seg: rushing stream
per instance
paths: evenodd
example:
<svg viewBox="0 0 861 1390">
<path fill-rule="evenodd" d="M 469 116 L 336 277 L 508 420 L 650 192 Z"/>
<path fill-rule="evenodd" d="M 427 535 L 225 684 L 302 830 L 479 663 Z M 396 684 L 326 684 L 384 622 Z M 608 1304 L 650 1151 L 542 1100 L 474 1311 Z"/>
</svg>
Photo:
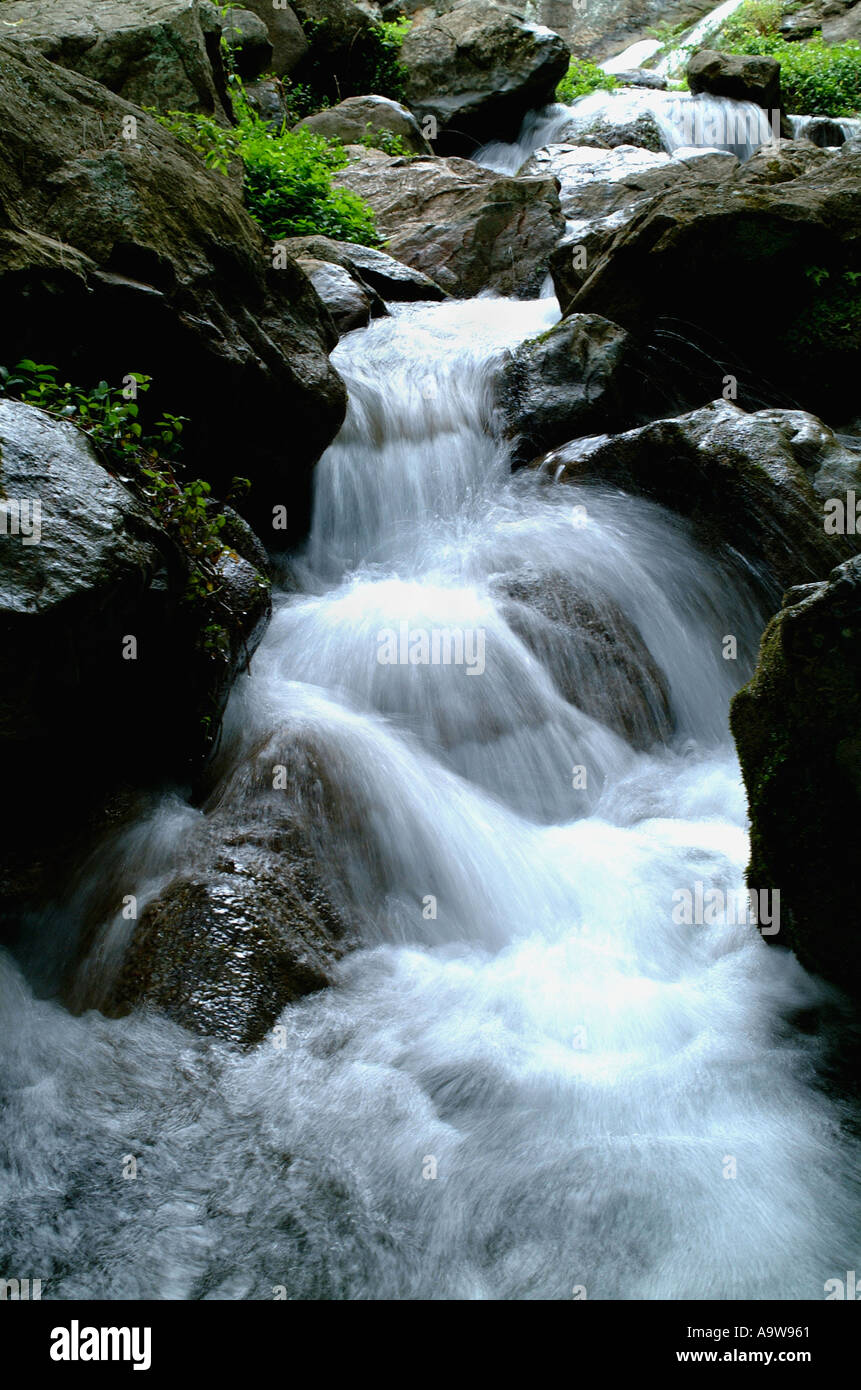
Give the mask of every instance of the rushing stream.
<svg viewBox="0 0 861 1390">
<path fill-rule="evenodd" d="M 494 428 L 493 377 L 504 350 L 554 322 L 556 301 L 479 301 L 405 307 L 342 340 L 333 357 L 351 390 L 344 430 L 318 466 L 313 531 L 294 586 L 285 585 L 264 643 L 232 697 L 223 741 L 232 764 L 307 739 L 355 816 L 317 827 L 321 848 L 360 910 L 365 947 L 344 959 L 336 986 L 285 1009 L 286 1046 L 239 1051 L 145 1014 L 114 1021 L 38 999 L 9 956 L 0 962 L 4 1105 L 3 1266 L 45 1280 L 43 1297 L 210 1297 L 417 1298 L 602 1298 L 822 1298 L 824 1280 L 854 1266 L 854 1193 L 837 1103 L 815 1086 L 819 1043 L 792 1022 L 825 996 L 786 950 L 769 947 L 752 925 L 677 925 L 673 895 L 696 885 L 738 891 L 747 854 L 744 797 L 727 725 L 727 700 L 749 671 L 762 621 L 742 571 L 701 553 L 676 518 L 619 492 L 556 485 L 528 470 L 512 476 Z M 587 714 L 561 695 L 582 674 L 577 636 L 548 638 L 540 611 L 509 595 L 543 593 L 565 582 L 640 638 L 669 693 L 668 734 L 656 742 L 622 737 L 619 715 L 648 697 L 626 668 L 586 691 Z M 124 841 L 127 873 L 143 900 L 180 864 L 200 814 L 171 796 Z M 382 663 L 383 633 L 461 633 L 462 664 Z M 87 968 L 111 973 L 122 953 L 124 927 L 107 922 Z M 74 928 L 60 911 L 45 929 L 56 939 Z M 738 636 L 739 661 L 722 659 L 724 634 Z M 125 1155 L 138 1157 L 138 1178 L 122 1179 Z"/>
</svg>

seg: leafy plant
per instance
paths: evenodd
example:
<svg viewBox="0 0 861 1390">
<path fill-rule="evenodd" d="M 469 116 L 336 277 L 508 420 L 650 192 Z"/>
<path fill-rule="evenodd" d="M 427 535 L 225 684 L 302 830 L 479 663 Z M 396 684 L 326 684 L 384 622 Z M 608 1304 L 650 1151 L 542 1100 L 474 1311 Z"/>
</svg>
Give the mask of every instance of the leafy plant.
<svg viewBox="0 0 861 1390">
<path fill-rule="evenodd" d="M 613 90 L 616 85 L 616 79 L 589 60 L 572 58 L 566 73 L 559 83 L 556 90 L 556 100 L 567 105 L 584 95 L 596 90 Z"/>
<path fill-rule="evenodd" d="M 388 155 L 409 158 L 415 157 L 414 152 L 408 148 L 403 138 L 394 132 L 384 129 L 374 129 L 369 121 L 361 138 L 361 143 L 367 148 L 378 148 Z"/>
<path fill-rule="evenodd" d="M 349 162 L 341 144 L 306 129 L 273 131 L 252 110 L 239 83 L 235 100 L 237 125 L 224 128 L 210 118 L 198 114 L 174 111 L 158 118 L 172 134 L 196 151 L 209 167 L 224 173 L 239 160 L 244 168 L 244 199 L 249 212 L 272 240 L 315 233 L 368 245 L 378 244 L 372 209 L 356 193 L 332 187 L 331 174 Z"/>
</svg>

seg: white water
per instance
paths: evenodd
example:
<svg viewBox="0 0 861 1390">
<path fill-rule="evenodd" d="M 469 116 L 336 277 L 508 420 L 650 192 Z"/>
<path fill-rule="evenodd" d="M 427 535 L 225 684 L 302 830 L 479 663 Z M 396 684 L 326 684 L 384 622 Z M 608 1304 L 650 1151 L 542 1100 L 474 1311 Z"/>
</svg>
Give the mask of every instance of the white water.
<svg viewBox="0 0 861 1390">
<path fill-rule="evenodd" d="M 689 30 L 682 34 L 676 45 L 651 66 L 653 70 L 671 80 L 682 76 L 692 52 L 701 47 L 708 46 L 708 40 L 714 36 L 724 23 L 742 4 L 744 0 L 724 0 L 724 2 L 711 11 Z"/>
<path fill-rule="evenodd" d="M 530 155 L 544 146 L 573 139 L 598 119 L 613 125 L 624 125 L 647 113 L 654 116 L 665 150 L 669 153 L 692 147 L 728 150 L 744 161 L 761 145 L 772 142 L 773 134 L 766 112 L 756 104 L 708 94 L 675 93 L 639 88 L 621 88 L 610 92 L 596 91 L 580 98 L 569 106 L 558 103 L 528 114 L 515 143 L 492 142 L 477 152 L 476 162 L 497 172 L 512 174 L 518 172 Z"/>
<path fill-rule="evenodd" d="M 824 1280 L 855 1266 L 857 1213 L 835 1108 L 811 1085 L 818 1045 L 789 1021 L 824 996 L 787 951 L 767 946 L 752 926 L 675 926 L 672 893 L 695 884 L 740 888 L 747 851 L 744 798 L 726 723 L 727 698 L 744 677 L 762 620 L 733 572 L 701 554 L 676 519 L 619 492 L 547 485 L 532 473 L 509 478 L 505 450 L 493 442 L 492 377 L 504 348 L 552 324 L 556 302 L 482 301 L 406 308 L 341 341 L 334 357 L 351 390 L 345 429 L 318 467 L 316 514 L 299 594 L 283 594 L 264 644 L 232 699 L 225 736 L 228 762 L 274 764 L 306 744 L 343 802 L 316 829 L 370 945 L 344 961 L 337 987 L 284 1010 L 287 1045 L 239 1053 L 156 1018 L 70 1017 L 58 1004 L 37 1001 L 8 957 L 0 967 L 5 1098 L 2 1269 L 46 1280 L 43 1296 L 270 1298 L 278 1285 L 297 1298 L 567 1298 L 581 1285 L 591 1298 L 822 1298 Z M 501 611 L 499 577 L 512 574 L 558 586 L 566 576 L 606 614 L 615 605 L 638 629 L 671 690 L 675 729 L 670 741 L 637 753 L 603 721 L 565 702 L 550 675 L 580 664 L 579 642 L 556 632 L 550 668 L 531 654 Z M 407 618 L 413 624 L 485 630 L 487 668 L 379 665 L 378 632 Z M 123 842 L 144 897 L 183 856 L 198 816 L 169 800 Z M 110 972 L 121 944 L 109 924 L 91 969 Z M 742 662 L 721 659 L 724 633 L 738 635 Z M 127 1153 L 140 1160 L 135 1182 L 120 1177 Z M 588 789 L 572 788 L 573 765 L 588 767 Z M 423 918 L 422 900 L 437 897 L 437 919 Z"/>
</svg>

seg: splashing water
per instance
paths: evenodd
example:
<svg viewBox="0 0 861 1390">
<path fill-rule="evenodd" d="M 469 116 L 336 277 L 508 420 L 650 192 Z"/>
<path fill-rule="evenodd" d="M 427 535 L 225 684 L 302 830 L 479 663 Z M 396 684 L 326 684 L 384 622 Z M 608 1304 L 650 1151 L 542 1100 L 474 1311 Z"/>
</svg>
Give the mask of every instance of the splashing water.
<svg viewBox="0 0 861 1390">
<path fill-rule="evenodd" d="M 553 324 L 556 303 L 490 300 L 404 308 L 343 339 L 333 356 L 351 391 L 347 422 L 318 467 L 315 517 L 297 592 L 283 592 L 264 644 L 231 698 L 223 742 L 234 767 L 286 736 L 308 738 L 351 814 L 316 826 L 320 846 L 355 904 L 367 945 L 344 961 L 334 988 L 285 1009 L 286 1049 L 266 1042 L 245 1054 L 143 1013 L 117 1022 L 35 998 L 16 964 L 0 965 L 4 1104 L 3 1265 L 44 1279 L 44 1297 L 270 1298 L 280 1285 L 294 1298 L 557 1298 L 585 1286 L 589 1298 L 821 1298 L 824 1280 L 851 1266 L 858 1221 L 837 1107 L 814 1087 L 819 1043 L 790 1020 L 827 997 L 784 949 L 768 947 L 752 925 L 677 925 L 673 896 L 699 883 L 728 892 L 741 888 L 746 849 L 744 797 L 726 723 L 727 699 L 748 670 L 762 621 L 741 572 L 699 552 L 683 524 L 650 504 L 608 489 L 559 486 L 528 470 L 512 477 L 496 432 L 493 381 L 505 349 Z M 137 872 L 145 898 L 182 860 L 201 814 L 168 799 L 124 841 L 125 879 Z M 411 632 L 483 633 L 483 663 L 380 663 L 380 636 Z M 595 631 L 615 633 L 598 687 L 582 675 Z M 109 922 L 91 953 L 89 971 L 109 970 L 123 945 Z M 652 740 L 627 736 L 625 720 L 654 715 L 658 687 L 665 703 Z M 740 662 L 722 660 L 724 633 L 738 635 Z M 122 1157 L 138 1155 L 139 1178 L 123 1181 Z M 73 932 L 74 906 L 50 930 Z"/>
</svg>

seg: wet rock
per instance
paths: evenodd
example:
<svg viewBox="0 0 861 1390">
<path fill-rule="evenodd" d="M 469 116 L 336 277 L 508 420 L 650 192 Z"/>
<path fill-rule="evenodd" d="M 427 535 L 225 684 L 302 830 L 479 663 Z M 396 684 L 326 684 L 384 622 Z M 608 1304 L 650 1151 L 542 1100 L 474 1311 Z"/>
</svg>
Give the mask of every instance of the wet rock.
<svg viewBox="0 0 861 1390">
<path fill-rule="evenodd" d="M 614 149 L 620 146 L 630 146 L 655 152 L 665 152 L 664 136 L 654 114 L 649 111 L 641 111 L 626 119 L 614 119 L 610 116 L 598 114 L 573 121 L 558 132 L 558 143 L 608 149 Z"/>
<path fill-rule="evenodd" d="M 846 867 L 856 863 L 861 794 L 861 558 L 852 558 L 833 570 L 827 580 L 790 589 L 779 612 L 764 634 L 755 675 L 733 700 L 731 720 L 748 795 L 751 820 L 751 856 L 748 872 L 749 887 L 780 890 L 781 928 L 771 941 L 792 947 L 804 965 L 857 996 L 861 993 L 861 919 L 855 874 Z"/>
<path fill-rule="evenodd" d="M 125 100 L 165 112 L 174 109 L 224 116 L 228 108 L 220 50 L 221 28 L 215 6 L 191 0 L 102 0 L 96 5 L 90 0 L 6 0 L 3 10 L 2 37 L 27 46 L 53 62 L 102 83 Z"/>
<path fill-rule="evenodd" d="M 445 292 L 430 278 L 377 249 L 350 242 L 337 242 L 322 235 L 286 239 L 285 244 L 289 253 L 298 261 L 307 256 L 344 267 L 387 301 L 395 302 L 438 301 L 446 298 Z"/>
<path fill-rule="evenodd" d="M 297 262 L 307 275 L 332 317 L 338 331 L 341 335 L 354 329 L 367 326 L 372 317 L 384 316 L 387 311 L 379 295 L 363 282 L 360 276 L 343 267 L 324 260 L 302 257 Z"/>
<path fill-rule="evenodd" d="M 432 114 L 438 125 L 438 137 L 434 145 L 441 152 L 468 156 L 489 140 L 515 139 L 525 113 L 552 100 L 556 86 L 568 67 L 569 48 L 557 34 L 524 21 L 513 9 L 479 0 L 466 0 L 438 16 L 429 11 L 418 16 L 404 42 L 401 58 L 408 71 L 407 100 L 420 119 Z"/>
<path fill-rule="evenodd" d="M 861 361 L 861 326 L 855 277 L 861 269 L 861 155 L 849 145 L 831 153 L 799 140 L 765 148 L 725 180 L 681 185 L 656 197 L 608 244 L 580 290 L 561 307 L 598 313 L 646 337 L 659 319 L 670 317 L 686 324 L 690 339 L 722 341 L 728 371 L 740 381 L 762 378 L 779 385 L 783 395 L 825 417 L 839 420 L 854 414 Z"/>
<path fill-rule="evenodd" d="M 243 79 L 253 80 L 272 67 L 273 46 L 270 40 L 266 23 L 259 15 L 250 9 L 230 6 L 221 17 L 222 38 L 230 52 L 235 69 Z"/>
<path fill-rule="evenodd" d="M 768 111 L 781 108 L 780 85 L 780 64 L 776 59 L 765 56 L 751 56 L 719 52 L 705 48 L 699 50 L 691 58 L 686 69 L 689 88 L 692 93 L 704 92 L 741 101 L 751 101 Z"/>
<path fill-rule="evenodd" d="M 606 482 L 644 496 L 690 519 L 701 544 L 722 553 L 728 549 L 745 558 L 772 600 L 788 586 L 809 580 L 853 553 L 851 538 L 826 533 L 824 504 L 837 488 L 861 487 L 861 454 L 845 447 L 827 427 L 805 412 L 766 410 L 750 414 L 723 400 L 675 419 L 661 420 L 623 434 L 576 441 L 547 455 L 539 466 L 557 480 Z"/>
<path fill-rule="evenodd" d="M 344 419 L 346 392 L 327 356 L 335 341 L 334 327 L 306 277 L 292 261 L 275 267 L 270 247 L 227 180 L 209 170 L 146 113 L 121 101 L 106 88 L 49 63 L 20 46 L 0 42 L 0 119 L 4 132 L 0 164 L 0 362 L 13 363 L 24 357 L 57 365 L 63 378 L 85 385 L 140 370 L 154 378 L 145 408 L 188 416 L 185 450 L 199 473 L 224 492 L 237 472 L 252 479 L 252 490 L 242 510 L 266 528 L 267 538 L 283 543 L 303 533 L 309 516 L 311 468 Z M 287 505 L 290 530 L 272 533 L 272 508 Z M 134 140 L 123 136 L 123 121 L 132 116 L 136 123 Z M 214 408 L 224 401 L 241 401 L 241 408 Z"/>
<path fill-rule="evenodd" d="M 537 293 L 546 274 L 550 253 L 565 227 L 553 178 L 511 178 L 491 173 L 467 160 L 452 158 L 390 158 L 379 151 L 362 149 L 346 168 L 333 175 L 333 183 L 357 192 L 371 204 L 388 253 L 431 278 L 447 292 L 465 298 L 490 288 L 502 294 L 529 297 Z"/>
<path fill-rule="evenodd" d="M 513 463 L 526 463 L 537 455 L 575 437 L 623 428 L 634 420 L 641 387 L 635 343 L 623 329 L 598 316 L 574 314 L 565 319 L 538 338 L 524 343 L 511 354 L 500 375 L 498 394 L 505 432 L 513 442 Z"/>
<path fill-rule="evenodd" d="M 350 98 L 304 119 L 294 128 L 307 128 L 325 137 L 339 139 L 344 145 L 370 143 L 385 150 L 387 140 L 397 140 L 404 148 L 397 153 L 406 152 L 432 154 L 431 147 L 425 139 L 415 118 L 409 110 L 398 102 L 379 96 L 360 96 Z"/>
<path fill-rule="evenodd" d="M 667 683 L 637 629 L 612 600 L 591 588 L 588 592 L 563 572 L 538 572 L 527 568 L 498 580 L 494 588 L 503 598 L 501 609 L 510 627 L 517 633 L 551 675 L 562 697 L 591 717 L 607 725 L 636 748 L 643 749 L 670 739 L 674 723 Z"/>
<path fill-rule="evenodd" d="M 666 90 L 668 85 L 666 78 L 659 73 L 643 68 L 636 68 L 613 73 L 617 82 L 620 86 L 633 86 L 656 90 Z"/>
</svg>

